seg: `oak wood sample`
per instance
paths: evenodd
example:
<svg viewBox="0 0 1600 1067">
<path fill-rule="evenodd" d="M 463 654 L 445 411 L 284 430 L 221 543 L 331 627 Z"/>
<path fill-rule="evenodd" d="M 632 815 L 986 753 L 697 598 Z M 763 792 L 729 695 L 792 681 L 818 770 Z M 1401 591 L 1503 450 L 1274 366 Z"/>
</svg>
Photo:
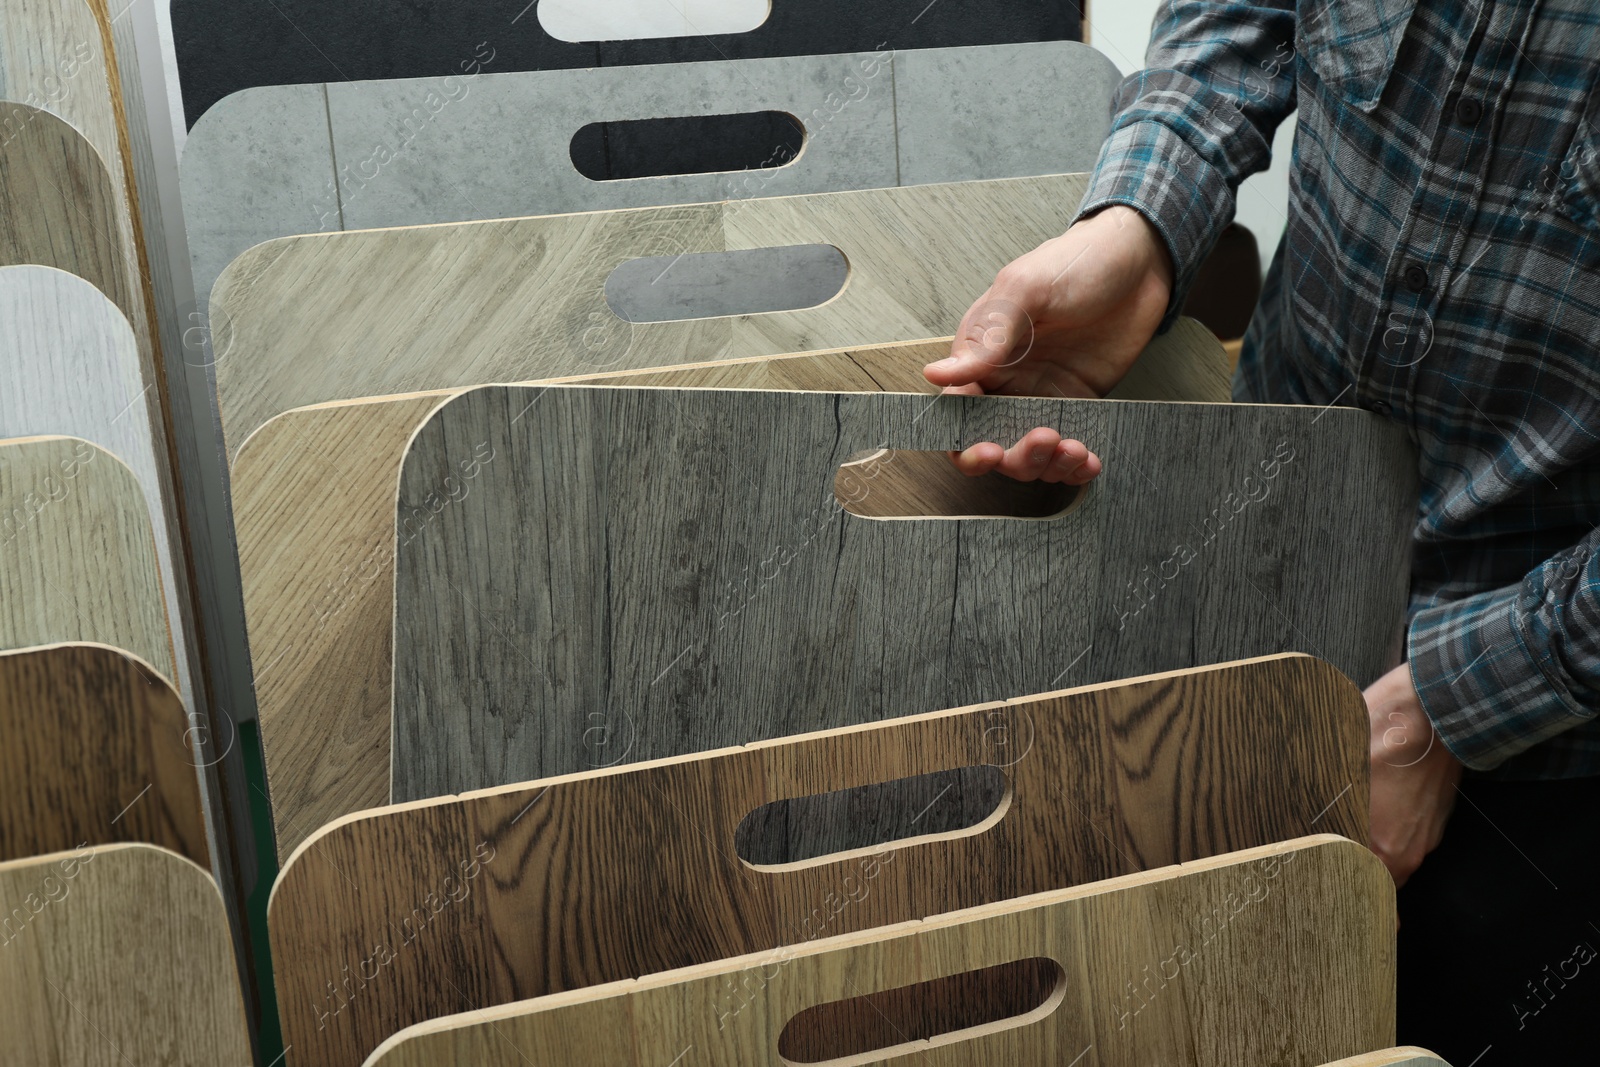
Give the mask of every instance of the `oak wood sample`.
<svg viewBox="0 0 1600 1067">
<path fill-rule="evenodd" d="M 1068 227 L 1085 188 L 1085 174 L 949 184 L 283 238 L 254 247 L 233 262 L 218 281 L 211 302 L 218 398 L 229 457 L 265 420 L 292 408 L 331 401 L 504 381 L 565 377 L 754 356 L 816 351 L 948 335 L 1001 266 Z M 638 258 L 698 253 L 810 244 L 834 245 L 847 256 L 850 273 L 842 293 L 823 305 L 798 311 L 653 323 L 625 323 L 606 304 L 605 280 L 621 263 Z"/>
<path fill-rule="evenodd" d="M 173 651 L 146 496 L 134 472 L 113 455 L 79 438 L 36 437 L 0 440 L 0 650 L 67 642 L 97 642 L 132 651 L 169 679 L 173 678 Z"/>
<path fill-rule="evenodd" d="M 881 394 L 499 386 L 468 391 L 443 403 L 412 439 L 397 493 L 392 796 L 415 799 L 1017 695 L 1282 651 L 1310 651 L 1366 684 L 1395 663 L 1402 628 L 1416 490 L 1415 459 L 1402 429 L 1357 409 Z M 1105 471 L 1063 518 L 874 520 L 843 513 L 833 490 L 840 463 L 878 448 L 947 451 L 1044 425 L 1081 439 L 1105 460 Z"/>
<path fill-rule="evenodd" d="M 392 664 L 394 492 L 406 444 L 431 411 L 456 391 L 443 391 L 315 406 L 278 415 L 244 443 L 232 473 L 233 503 L 264 750 L 280 855 L 286 855 L 313 830 L 341 814 L 388 803 Z M 948 353 L 948 338 L 844 351 L 756 359 L 584 379 L 596 384 L 839 391 L 933 391 L 920 371 L 925 363 Z M 1215 341 L 1193 320 L 1180 320 L 1169 333 L 1155 340 L 1113 395 L 1133 399 L 1226 399 L 1227 379 Z M 875 502 L 898 474 L 904 487 L 926 496 L 932 490 L 972 492 L 971 486 L 949 484 L 949 462 L 937 455 L 937 468 L 905 461 L 871 473 Z"/>
<path fill-rule="evenodd" d="M 1364 1054 L 1341 1060 L 1326 1067 L 1450 1067 L 1444 1060 L 1432 1053 L 1420 1048 L 1412 1047 L 1398 1047 Z"/>
<path fill-rule="evenodd" d="M 193 127 L 206 110 L 228 95 L 251 86 L 460 75 L 489 52 L 494 70 L 531 71 L 856 52 L 918 49 L 1081 38 L 1080 15 L 1074 6 L 1035 0 L 1017 0 L 1002 6 L 971 0 L 946 0 L 921 12 L 894 5 L 865 5 L 844 0 L 778 1 L 759 25 L 746 32 L 706 34 L 690 26 L 683 37 L 595 42 L 566 42 L 546 31 L 534 9 L 446 5 L 439 0 L 405 5 L 367 3 L 333 6 L 301 0 L 240 0 L 222 12 L 198 0 L 177 0 L 172 5 L 173 34 L 188 126 Z"/>
<path fill-rule="evenodd" d="M 251 1063 L 251 1050 L 224 902 L 211 876 L 188 859 L 149 844 L 104 844 L 0 864 L 0 939 L 0 1062 L 41 1067 L 125 1067 L 129 1063 L 177 1067 L 229 1067 Z"/>
<path fill-rule="evenodd" d="M 343 818 L 306 840 L 285 863 L 268 910 L 286 1036 L 306 1063 L 355 1064 L 398 1027 L 437 1016 L 832 936 L 1326 830 L 1366 839 L 1365 713 L 1359 691 L 1328 665 L 1304 656 L 1284 656 L 984 705 L 365 812 Z M 968 831 L 900 840 L 809 863 L 754 867 L 735 856 L 736 829 L 749 813 L 776 802 L 974 765 L 1000 768 L 1010 788 L 1000 812 Z M 837 912 L 828 903 L 866 876 L 872 889 Z M 329 994 L 349 974 L 365 978 Z M 370 976 L 379 952 L 382 978 Z"/>
<path fill-rule="evenodd" d="M 189 720 L 173 686 L 132 654 L 105 645 L 66 643 L 0 653 L 0 768 L 0 861 L 118 842 L 143 842 L 161 846 L 205 866 L 209 861 L 199 779 L 190 744 Z"/>
<path fill-rule="evenodd" d="M 192 705 L 193 691 L 184 621 L 188 618 L 186 573 L 179 534 L 168 515 L 170 477 L 157 411 L 151 411 L 152 382 L 145 374 L 136 338 L 119 306 L 79 274 L 40 265 L 0 266 L 0 379 L 15 385 L 0 392 L 0 436 L 70 435 L 84 439 L 116 456 L 133 470 L 143 494 L 154 537 L 173 651 L 164 655 L 145 645 L 124 645 L 169 674 L 186 701 Z M 67 231 L 38 236 L 45 242 L 91 240 L 109 230 L 69 226 Z M 26 223 L 0 218 L 0 228 L 55 225 L 31 207 L 23 207 Z M 24 133 L 60 121 L 42 111 Z"/>
<path fill-rule="evenodd" d="M 1092 170 L 1108 128 L 1119 73 L 1104 53 L 1078 42 L 1055 41 L 1036 44 L 932 49 L 900 54 L 804 55 L 765 59 L 498 73 L 491 44 L 476 50 L 491 57 L 451 77 L 253 87 L 220 101 L 191 130 L 182 160 L 183 206 L 198 307 L 204 307 L 217 277 L 232 259 L 257 243 L 289 235 L 737 199 Z M 725 160 L 739 130 L 685 135 L 651 151 L 629 130 L 665 116 L 728 116 L 728 121 L 755 120 L 762 111 L 780 117 L 802 149 L 779 166 L 769 145 L 756 145 L 750 162 Z M 598 134 L 597 152 L 584 153 L 580 131 Z M 579 159 L 611 180 L 594 180 L 578 168 Z"/>
</svg>

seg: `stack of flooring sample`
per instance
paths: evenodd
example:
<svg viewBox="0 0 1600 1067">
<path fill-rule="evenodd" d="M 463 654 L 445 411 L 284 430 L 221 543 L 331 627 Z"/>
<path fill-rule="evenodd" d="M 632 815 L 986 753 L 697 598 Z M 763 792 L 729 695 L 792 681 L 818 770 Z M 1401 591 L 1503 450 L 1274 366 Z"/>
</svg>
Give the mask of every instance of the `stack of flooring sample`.
<svg viewBox="0 0 1600 1067">
<path fill-rule="evenodd" d="M 176 853 L 146 844 L 106 844 L 0 863 L 0 898 L 8 910 L 0 919 L 0 1062 L 37 1067 L 124 1067 L 128 1064 L 161 1064 L 170 1067 L 214 1067 L 250 1064 L 252 1053 L 226 912 L 215 881 L 200 867 Z"/>
<path fill-rule="evenodd" d="M 1327 830 L 1365 840 L 1365 719 L 1360 694 L 1338 671 L 1307 657 L 1291 655 L 905 719 L 888 723 L 384 809 L 341 819 L 302 844 L 284 867 L 270 906 L 273 952 L 291 1062 L 354 1065 L 399 1028 L 434 1017 L 759 952 L 884 926 Z M 998 810 L 961 832 L 896 840 L 870 837 L 849 852 L 798 864 L 761 863 L 761 842 L 740 831 L 750 813 L 781 801 L 980 765 L 996 768 L 1009 784 Z M 1355 1015 L 1372 1048 L 1393 1038 L 1382 1009 L 1393 978 L 1363 991 L 1380 1009 Z M 1392 891 L 1379 864 L 1376 869 L 1374 945 L 1393 944 Z M 1324 891 L 1365 905 L 1369 893 L 1328 881 Z M 1324 905 L 1295 891 L 1296 906 L 1317 914 Z M 330 991 L 329 972 L 353 977 Z M 1320 939 L 1290 950 L 1312 953 Z"/>
<path fill-rule="evenodd" d="M 1000 698 L 1279 651 L 1311 650 L 1364 685 L 1392 666 L 1403 617 L 1416 470 L 1403 430 L 1361 410 L 973 397 L 506 386 L 469 390 L 439 406 L 410 442 L 396 503 L 393 799 L 417 799 Z M 880 448 L 944 451 L 1042 426 L 1081 439 L 1105 459 L 1105 472 L 1055 519 L 868 519 L 848 513 L 835 494 L 840 464 Z"/>
</svg>

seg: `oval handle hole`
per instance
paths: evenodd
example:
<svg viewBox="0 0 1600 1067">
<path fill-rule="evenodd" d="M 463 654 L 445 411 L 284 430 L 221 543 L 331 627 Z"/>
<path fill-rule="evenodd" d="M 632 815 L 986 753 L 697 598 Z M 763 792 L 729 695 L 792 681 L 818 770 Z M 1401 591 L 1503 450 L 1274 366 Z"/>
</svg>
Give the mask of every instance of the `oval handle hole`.
<svg viewBox="0 0 1600 1067">
<path fill-rule="evenodd" d="M 883 450 L 843 463 L 835 475 L 834 491 L 837 502 L 850 514 L 869 519 L 964 519 L 977 518 L 1054 519 L 1062 517 L 1085 497 L 1086 487 L 1040 482 L 1020 482 L 995 472 L 971 478 L 958 470 L 946 451 Z"/>
<path fill-rule="evenodd" d="M 800 245 L 745 250 L 646 257 L 629 260 L 617 266 L 607 278 L 604 289 L 607 304 L 619 318 L 633 323 L 664 322 L 798 310 L 818 306 L 835 297 L 843 288 L 849 273 L 848 261 L 839 249 L 830 245 Z"/>
<path fill-rule="evenodd" d="M 1066 977 L 1060 963 L 1045 957 L 1034 957 L 808 1008 L 792 1018 L 779 1034 L 778 1053 L 785 1063 L 849 1067 L 925 1050 L 1032 1023 L 1047 1016 L 1064 998 Z"/>
<path fill-rule="evenodd" d="M 735 851 L 742 861 L 757 869 L 784 870 L 873 853 L 890 843 L 907 844 L 969 836 L 982 832 L 999 820 L 1009 806 L 1010 785 L 1001 768 L 986 765 L 959 768 L 773 802 L 748 813 L 735 830 Z"/>
<path fill-rule="evenodd" d="M 677 175 L 781 168 L 796 160 L 806 141 L 804 124 L 792 114 L 771 110 L 749 113 L 594 122 L 579 129 L 568 146 L 574 167 L 586 178 L 598 182 Z"/>
<path fill-rule="evenodd" d="M 751 31 L 764 24 L 770 14 L 771 0 L 605 0 L 599 4 L 592 0 L 538 0 L 537 18 L 543 29 L 556 39 L 574 43 L 742 33 Z"/>
</svg>

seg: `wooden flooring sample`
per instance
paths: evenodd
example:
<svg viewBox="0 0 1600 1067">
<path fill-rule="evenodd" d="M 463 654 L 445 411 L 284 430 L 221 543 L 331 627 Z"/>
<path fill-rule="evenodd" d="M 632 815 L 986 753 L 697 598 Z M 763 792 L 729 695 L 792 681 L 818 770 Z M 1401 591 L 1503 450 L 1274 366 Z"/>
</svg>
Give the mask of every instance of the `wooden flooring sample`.
<svg viewBox="0 0 1600 1067">
<path fill-rule="evenodd" d="M 1415 457 L 1402 429 L 1358 409 L 977 397 L 497 386 L 468 391 L 444 403 L 414 437 L 400 476 L 397 509 L 392 794 L 397 801 L 435 796 L 1030 693 L 1283 651 L 1316 653 L 1364 685 L 1395 664 L 1402 630 L 1416 492 Z M 1081 439 L 1104 459 L 1105 471 L 1059 519 L 873 520 L 844 512 L 835 490 L 840 464 L 878 448 L 946 451 L 1043 425 Z M 870 496 L 871 482 L 840 490 Z"/>
<path fill-rule="evenodd" d="M 1365 716 L 1360 691 L 1331 667 L 1308 657 L 1289 655 L 950 711 L 354 814 L 320 830 L 287 859 L 270 903 L 269 924 L 286 1037 L 309 1064 L 354 1064 L 399 1027 L 429 1018 L 847 933 L 1322 831 L 1367 838 Z M 849 852 L 808 863 L 768 865 L 750 828 L 778 802 L 976 767 L 1005 778 L 1002 806 L 969 830 L 926 836 L 909 820 L 890 844 L 882 834 L 857 841 Z M 329 996 L 328 975 L 355 974 L 382 950 L 382 976 Z M 790 827 L 793 840 L 837 839 L 830 831 Z M 848 891 L 854 899 L 842 910 L 828 904 Z"/>
<path fill-rule="evenodd" d="M 81 633 L 70 639 L 101 641 L 127 648 L 153 664 L 178 686 L 187 706 L 193 706 L 188 654 L 181 623 L 187 610 L 180 541 L 168 521 L 163 495 L 168 473 L 157 445 L 158 428 L 151 422 L 146 402 L 149 385 L 142 377 L 137 345 L 126 320 L 116 306 L 80 276 L 42 266 L 0 266 L 0 356 L 0 379 L 16 386 L 0 391 L 0 438 L 64 434 L 82 438 L 117 457 L 131 469 L 143 494 L 154 540 L 172 648 L 168 651 Z M 35 645 L 69 637 L 56 636 L 25 642 Z"/>
<path fill-rule="evenodd" d="M 1118 69 L 1103 53 L 1079 42 L 1057 41 L 1034 44 L 637 66 L 496 73 L 494 64 L 478 64 L 484 73 L 446 78 L 258 86 L 219 101 L 193 128 L 183 150 L 183 204 L 198 307 L 205 307 L 214 281 L 231 260 L 255 244 L 290 235 L 875 188 L 1092 170 L 1109 126 Z M 762 111 L 783 118 L 792 147 L 778 151 L 771 123 L 709 129 L 713 117 L 756 119 Z M 663 141 L 648 128 L 673 122 L 696 124 Z"/>
<path fill-rule="evenodd" d="M 133 652 L 170 680 L 173 676 L 173 651 L 146 496 L 135 473 L 113 455 L 81 439 L 64 437 L 0 438 L 0 650 L 67 642 L 97 642 Z"/>
<path fill-rule="evenodd" d="M 194 863 L 165 849 L 143 844 L 109 844 L 0 864 L 0 900 L 6 908 L 0 928 L 0 1062 L 38 1067 L 125 1067 L 130 1064 L 172 1067 L 231 1067 L 250 1064 L 252 1055 L 230 931 L 222 897 L 210 875 Z"/>
<path fill-rule="evenodd" d="M 0 861 L 118 842 L 142 842 L 162 846 L 206 867 L 209 861 L 200 789 L 184 706 L 172 685 L 131 654 L 105 645 L 72 643 L 0 652 L 0 735 L 8 739 L 0 748 Z"/>
<path fill-rule="evenodd" d="M 497 382 L 566 377 L 735 358 L 816 351 L 948 335 L 1003 265 L 1069 226 L 1085 188 L 1085 174 L 960 183 L 285 238 L 260 245 L 236 259 L 218 281 L 211 303 L 218 397 L 229 458 L 256 427 L 285 410 L 323 402 Z M 631 260 L 658 256 L 663 277 L 679 255 L 817 244 L 834 246 L 846 256 L 850 274 L 840 295 L 817 307 L 788 312 L 631 324 L 612 312 L 605 287 L 615 268 Z"/>
<path fill-rule="evenodd" d="M 389 802 L 393 595 L 394 489 L 407 442 L 434 409 L 456 391 L 319 405 L 287 412 L 264 425 L 241 449 L 232 474 L 233 504 L 263 741 L 279 851 L 285 856 L 312 830 L 340 815 Z M 746 360 L 586 379 L 597 384 L 837 391 L 931 391 L 921 367 L 949 352 L 948 338 L 845 351 Z M 1226 399 L 1228 383 L 1214 339 L 1193 320 L 1180 320 L 1169 333 L 1155 340 L 1113 395 L 1131 399 Z M 925 467 L 913 474 L 913 486 L 924 491 L 940 484 Z M 871 480 L 881 492 L 890 479 L 880 473 Z M 938 472 L 954 471 L 943 457 L 937 457 Z"/>
<path fill-rule="evenodd" d="M 582 41 L 586 34 L 559 20 L 546 29 L 553 3 L 530 9 L 451 5 L 435 0 L 399 6 L 369 2 L 331 6 L 306 0 L 238 0 L 222 12 L 199 0 L 176 0 L 172 6 L 172 28 L 188 126 L 227 95 L 256 86 L 403 78 L 444 78 L 478 70 L 535 71 L 876 51 L 888 54 L 907 50 L 1082 38 L 1077 8 L 1044 0 L 1019 0 L 1000 6 L 975 0 L 946 0 L 921 12 L 898 5 L 859 4 L 846 0 L 781 1 L 734 32 L 706 32 L 702 27 L 719 12 L 675 1 L 612 9 L 628 29 L 649 39 Z M 675 28 L 641 28 L 650 8 L 669 17 Z M 1026 84 L 1008 81 L 1004 87 L 1026 94 Z"/>
<path fill-rule="evenodd" d="M 1365 1054 L 1341 1060 L 1326 1067 L 1450 1067 L 1445 1061 L 1431 1052 L 1415 1047 L 1399 1047 Z"/>
</svg>

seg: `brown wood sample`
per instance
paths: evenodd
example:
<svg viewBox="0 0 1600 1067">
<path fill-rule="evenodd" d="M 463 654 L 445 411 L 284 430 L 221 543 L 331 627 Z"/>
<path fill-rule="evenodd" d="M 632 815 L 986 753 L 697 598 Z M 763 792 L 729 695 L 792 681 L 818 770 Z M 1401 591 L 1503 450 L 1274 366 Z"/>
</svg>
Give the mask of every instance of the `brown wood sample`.
<svg viewBox="0 0 1600 1067">
<path fill-rule="evenodd" d="M 846 348 L 949 334 L 1003 265 L 1067 228 L 1083 193 L 1085 174 L 843 192 L 694 205 L 299 236 L 266 242 L 242 254 L 218 279 L 210 307 L 220 410 L 229 456 L 265 421 L 292 408 L 331 401 L 497 382 L 557 378 L 734 358 Z M 629 324 L 606 302 L 606 280 L 620 264 L 641 258 L 815 244 L 834 245 L 847 256 L 850 275 L 840 295 L 809 310 Z"/>
<path fill-rule="evenodd" d="M 1241 1064 L 1313 1065 L 1394 1040 L 1394 890 L 1383 866 L 1366 848 L 1331 835 L 1320 835 L 825 940 L 423 1022 L 388 1039 L 367 1062 L 370 1067 L 435 1067 L 463 1063 L 494 1067 L 531 1063 L 730 1065 L 925 1063 L 942 1067 L 1090 1063 L 1106 1067 L 1237 1067 Z M 950 1033 L 945 1028 L 966 1013 L 959 1003 L 907 1018 L 899 1013 L 918 985 L 1026 961 L 1042 963 L 1057 979 L 1034 1010 Z M 840 1011 L 840 1002 L 868 996 L 884 1000 L 894 1026 L 875 1029 Z M 870 903 L 878 883 L 861 874 L 829 889 L 844 899 L 841 915 Z M 806 1027 L 812 1012 L 834 1020 L 833 1026 Z"/>
<path fill-rule="evenodd" d="M 268 908 L 275 970 L 291 1064 L 354 1065 L 400 1027 L 434 1017 L 843 934 L 1322 831 L 1367 837 L 1366 717 L 1360 691 L 1327 664 L 1304 656 L 1282 656 L 944 712 L 360 813 L 321 829 L 287 859 Z M 982 766 L 998 767 L 1009 787 L 999 813 L 970 830 L 879 843 L 810 863 L 752 866 L 736 854 L 736 830 L 750 813 L 773 803 L 918 775 Z"/>
<path fill-rule="evenodd" d="M 0 864 L 0 1062 L 35 1067 L 123 1067 L 158 1063 L 166 1067 L 245 1067 L 252 1056 L 229 926 L 222 897 L 210 875 L 187 859 L 149 844 L 105 844 Z"/>
<path fill-rule="evenodd" d="M 1365 685 L 1397 661 L 1415 506 L 1415 461 L 1402 428 L 1355 409 L 886 394 L 490 386 L 445 401 L 412 440 L 397 492 L 392 796 L 417 799 L 1029 693 L 1282 651 L 1317 653 Z M 1062 518 L 874 520 L 844 513 L 834 491 L 840 465 L 875 448 L 942 450 L 1017 436 L 1038 425 L 1080 438 L 1105 459 L 1105 470 Z"/>
<path fill-rule="evenodd" d="M 199 781 L 184 706 L 171 684 L 131 654 L 105 645 L 61 644 L 0 653 L 0 769 L 0 861 L 117 842 L 142 842 L 162 846 L 205 867 L 209 860 Z"/>
<path fill-rule="evenodd" d="M 0 440 L 0 650 L 68 642 L 94 642 L 128 650 L 173 680 L 174 658 L 147 499 L 135 473 L 116 456 L 81 439 L 53 436 Z"/>
<path fill-rule="evenodd" d="M 1326 1067 L 1451 1067 L 1444 1060 L 1432 1053 L 1418 1047 L 1399 1047 L 1364 1054 L 1340 1060 L 1336 1063 L 1326 1065 Z"/>
<path fill-rule="evenodd" d="M 388 803 L 392 664 L 394 492 L 406 443 L 434 409 L 459 389 L 327 404 L 286 412 L 264 425 L 241 447 L 232 474 L 234 515 L 263 742 L 279 852 L 284 856 L 317 827 L 343 814 Z M 592 384 L 838 391 L 932 392 L 921 367 L 949 351 L 948 338 L 847 350 L 742 360 L 580 379 Z M 1169 333 L 1153 342 L 1112 396 L 1127 399 L 1200 399 L 1227 394 L 1215 340 L 1193 320 L 1180 320 Z M 888 486 L 898 480 L 901 501 L 919 499 L 932 509 L 975 488 L 940 455 L 936 467 L 905 461 L 872 469 L 870 505 L 889 499 Z M 1002 479 L 1009 488 L 993 494 L 1001 505 L 1011 493 L 1030 496 L 1028 488 Z"/>
</svg>

